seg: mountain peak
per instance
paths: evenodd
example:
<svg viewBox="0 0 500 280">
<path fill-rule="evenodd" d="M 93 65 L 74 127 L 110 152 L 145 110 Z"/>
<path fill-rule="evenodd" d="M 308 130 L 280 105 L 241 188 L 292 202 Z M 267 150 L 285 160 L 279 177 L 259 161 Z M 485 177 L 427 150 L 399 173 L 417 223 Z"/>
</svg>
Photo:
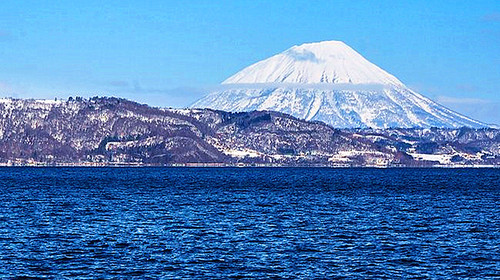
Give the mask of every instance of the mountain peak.
<svg viewBox="0 0 500 280">
<path fill-rule="evenodd" d="M 305 43 L 301 45 L 296 45 L 285 51 L 285 53 L 289 51 L 308 51 L 320 56 L 340 55 L 350 52 L 355 52 L 354 50 L 342 41 L 337 41 L 331 40 L 333 41 L 324 41 L 309 43 Z"/>
<path fill-rule="evenodd" d="M 364 127 L 382 128 L 399 127 L 409 128 L 418 127 L 488 127 L 483 123 L 469 118 L 452 111 L 409 89 L 396 78 L 369 61 L 346 44 L 340 41 L 325 41 L 294 46 L 278 54 L 249 66 L 225 80 L 221 88 L 210 93 L 191 106 L 198 108 L 209 108 L 237 112 L 259 110 L 276 111 L 292 115 L 301 119 L 322 121 L 335 127 L 347 127 L 351 128 Z"/>
<path fill-rule="evenodd" d="M 247 67 L 224 81 L 223 84 L 244 84 L 267 83 L 288 83 L 311 84 L 321 83 L 332 84 L 376 84 L 401 86 L 403 84 L 396 78 L 367 60 L 354 50 L 342 41 L 324 41 L 293 46 L 281 53 Z"/>
</svg>

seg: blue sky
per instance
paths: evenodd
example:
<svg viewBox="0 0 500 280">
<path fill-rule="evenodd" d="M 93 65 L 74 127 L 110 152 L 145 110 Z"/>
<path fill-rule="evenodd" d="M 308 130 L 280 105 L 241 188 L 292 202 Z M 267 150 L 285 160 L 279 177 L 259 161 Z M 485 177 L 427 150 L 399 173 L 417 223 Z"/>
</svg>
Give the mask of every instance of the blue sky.
<svg viewBox="0 0 500 280">
<path fill-rule="evenodd" d="M 66 98 L 70 96 L 119 96 L 158 106 L 184 107 L 204 94 L 203 89 L 217 84 L 244 67 L 298 44 L 326 40 L 342 40 L 373 62 L 397 77 L 413 89 L 453 109 L 483 121 L 500 124 L 500 1 L 222 1 L 14 1 L 0 1 L 0 96 L 31 98 Z"/>
</svg>

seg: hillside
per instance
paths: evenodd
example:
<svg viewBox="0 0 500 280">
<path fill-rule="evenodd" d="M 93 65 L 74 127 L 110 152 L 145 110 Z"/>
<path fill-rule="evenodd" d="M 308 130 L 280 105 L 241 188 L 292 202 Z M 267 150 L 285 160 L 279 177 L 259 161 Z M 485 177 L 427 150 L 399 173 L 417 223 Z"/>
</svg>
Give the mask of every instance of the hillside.
<svg viewBox="0 0 500 280">
<path fill-rule="evenodd" d="M 166 165 L 196 163 L 235 164 L 317 165 L 324 166 L 379 166 L 398 165 L 411 166 L 480 164 L 485 165 L 500 165 L 500 130 L 487 128 L 479 129 L 466 128 L 452 129 L 336 129 L 321 122 L 306 121 L 278 112 L 261 111 L 233 113 L 208 109 L 169 109 L 155 108 L 123 99 L 111 98 L 72 99 L 62 101 L 7 99 L 0 99 L 0 163 L 4 165 L 49 164 L 117 164 Z"/>
</svg>

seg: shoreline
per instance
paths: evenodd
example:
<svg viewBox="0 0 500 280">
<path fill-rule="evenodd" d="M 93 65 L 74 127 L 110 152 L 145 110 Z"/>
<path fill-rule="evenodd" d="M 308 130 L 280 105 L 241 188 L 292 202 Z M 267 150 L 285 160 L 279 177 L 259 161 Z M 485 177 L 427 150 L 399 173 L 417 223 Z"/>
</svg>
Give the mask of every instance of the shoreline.
<svg viewBox="0 0 500 280">
<path fill-rule="evenodd" d="M 49 167 L 90 168 L 148 168 L 152 167 L 157 168 L 321 168 L 344 169 L 361 169 L 365 168 L 388 169 L 399 169 L 431 168 L 458 169 L 488 168 L 493 169 L 500 168 L 500 165 L 482 165 L 478 164 L 462 165 L 408 165 L 319 165 L 298 165 L 276 164 L 237 164 L 215 163 L 186 163 L 164 164 L 122 163 L 68 163 L 46 164 L 41 163 L 23 164 L 12 164 L 0 163 L 0 168 L 19 167 L 35 167 L 40 168 Z"/>
</svg>

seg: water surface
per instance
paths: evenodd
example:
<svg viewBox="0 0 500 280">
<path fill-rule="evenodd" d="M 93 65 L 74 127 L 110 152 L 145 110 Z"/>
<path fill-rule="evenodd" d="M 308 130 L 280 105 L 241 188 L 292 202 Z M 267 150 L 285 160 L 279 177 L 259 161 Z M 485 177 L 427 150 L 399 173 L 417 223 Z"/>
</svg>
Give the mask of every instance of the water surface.
<svg viewBox="0 0 500 280">
<path fill-rule="evenodd" d="M 372 278 L 455 279 L 459 278 L 480 279 L 494 278 L 500 274 L 500 169 L 338 169 L 304 168 L 0 168 L 0 278 L 31 277 L 57 279 L 69 278 L 94 279 L 130 278 L 171 279 L 243 278 L 348 279 Z"/>
</svg>

